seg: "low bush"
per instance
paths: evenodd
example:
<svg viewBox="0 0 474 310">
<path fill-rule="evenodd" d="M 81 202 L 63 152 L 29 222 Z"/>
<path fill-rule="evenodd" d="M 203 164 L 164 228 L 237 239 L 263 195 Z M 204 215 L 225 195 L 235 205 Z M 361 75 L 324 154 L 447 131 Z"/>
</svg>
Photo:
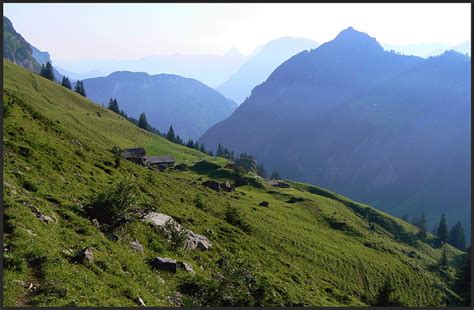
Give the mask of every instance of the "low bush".
<svg viewBox="0 0 474 310">
<path fill-rule="evenodd" d="M 170 220 L 165 223 L 164 230 L 166 232 L 169 244 L 170 244 L 170 248 L 174 251 L 176 251 L 183 248 L 187 239 L 187 232 L 184 228 L 178 229 L 176 228 L 174 223 Z"/>
<path fill-rule="evenodd" d="M 217 262 L 218 266 L 218 270 L 213 273 L 210 279 L 205 278 L 200 275 L 193 277 L 188 276 L 181 280 L 178 288 L 181 292 L 189 297 L 186 306 L 256 306 L 272 305 L 276 303 L 272 300 L 274 294 L 272 287 L 266 279 L 257 274 L 251 264 L 246 259 L 226 255 Z"/>
<path fill-rule="evenodd" d="M 161 197 L 158 195 L 153 196 L 150 202 L 145 202 L 142 198 L 138 186 L 132 181 L 125 179 L 100 192 L 95 196 L 91 198 L 89 203 L 85 205 L 84 211 L 87 217 L 91 219 L 97 219 L 101 225 L 106 230 L 113 229 L 127 222 L 137 220 L 152 211 L 156 211 L 161 203 Z"/>
<path fill-rule="evenodd" d="M 249 232 L 251 229 L 250 225 L 245 221 L 242 215 L 241 209 L 234 206 L 228 205 L 225 212 L 225 221 L 230 224 L 237 227 L 241 228 L 244 232 Z"/>
</svg>

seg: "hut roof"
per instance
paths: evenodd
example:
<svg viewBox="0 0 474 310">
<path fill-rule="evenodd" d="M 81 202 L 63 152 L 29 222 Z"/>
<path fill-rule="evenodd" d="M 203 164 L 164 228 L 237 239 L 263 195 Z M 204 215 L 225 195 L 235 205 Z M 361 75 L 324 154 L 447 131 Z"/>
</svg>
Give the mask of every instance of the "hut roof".
<svg viewBox="0 0 474 310">
<path fill-rule="evenodd" d="M 171 156 L 161 156 L 159 157 L 153 156 L 149 157 L 146 157 L 146 161 L 150 164 L 156 164 L 167 163 L 171 163 L 175 162 L 175 158 Z"/>
<path fill-rule="evenodd" d="M 122 156 L 126 158 L 137 158 L 146 156 L 146 151 L 144 148 L 140 147 L 136 148 L 132 148 L 124 149 L 122 153 Z"/>
</svg>

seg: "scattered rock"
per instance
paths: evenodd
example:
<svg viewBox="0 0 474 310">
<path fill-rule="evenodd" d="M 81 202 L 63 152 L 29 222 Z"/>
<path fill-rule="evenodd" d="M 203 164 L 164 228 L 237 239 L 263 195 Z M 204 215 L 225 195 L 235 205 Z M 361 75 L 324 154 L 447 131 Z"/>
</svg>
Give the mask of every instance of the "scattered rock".
<svg viewBox="0 0 474 310">
<path fill-rule="evenodd" d="M 210 240 L 206 237 L 202 235 L 197 234 L 191 231 L 188 231 L 188 236 L 187 238 L 185 247 L 188 249 L 192 250 L 196 249 L 203 250 L 209 250 L 212 246 Z"/>
<path fill-rule="evenodd" d="M 169 271 L 175 273 L 176 273 L 177 267 L 177 263 L 175 259 L 168 258 L 156 257 L 150 263 L 151 267 L 162 270 Z"/>
<path fill-rule="evenodd" d="M 290 185 L 281 181 L 274 180 L 270 180 L 269 182 L 268 180 L 268 184 L 274 186 L 274 187 L 285 188 L 289 188 L 290 186 Z"/>
<path fill-rule="evenodd" d="M 142 245 L 137 241 L 131 241 L 130 244 L 131 248 L 136 251 L 142 253 L 144 252 L 144 249 Z"/>
<path fill-rule="evenodd" d="M 97 228 L 100 228 L 100 224 L 97 219 L 93 219 L 92 221 L 93 225 Z"/>
<path fill-rule="evenodd" d="M 94 258 L 92 250 L 90 247 L 86 247 L 78 252 L 74 258 L 75 261 L 81 263 L 85 262 L 86 261 L 93 262 Z"/>
<path fill-rule="evenodd" d="M 186 164 L 182 163 L 177 165 L 173 168 L 176 170 L 181 171 L 186 171 L 188 170 L 188 166 Z"/>
<path fill-rule="evenodd" d="M 37 236 L 33 231 L 29 229 L 25 229 L 28 234 L 32 236 Z"/>
<path fill-rule="evenodd" d="M 175 292 L 175 294 L 171 296 L 168 296 L 168 300 L 172 303 L 177 306 L 184 306 L 184 302 L 183 304 L 181 297 L 183 296 L 178 292 Z"/>
<path fill-rule="evenodd" d="M 187 263 L 183 262 L 177 262 L 177 266 L 178 268 L 183 270 L 189 273 L 194 274 L 195 274 L 194 270 L 193 270 L 192 266 Z"/>
<path fill-rule="evenodd" d="M 201 184 L 215 191 L 220 191 L 221 188 L 218 182 L 212 180 L 208 180 L 204 182 Z"/>
<path fill-rule="evenodd" d="M 411 258 L 417 258 L 418 256 L 416 252 L 415 251 L 411 251 L 407 253 L 407 256 Z"/>
<path fill-rule="evenodd" d="M 289 203 L 293 203 L 305 201 L 305 199 L 300 197 L 292 197 L 286 202 Z"/>
<path fill-rule="evenodd" d="M 263 201 L 258 205 L 264 207 L 268 207 L 269 206 L 269 202 L 265 201 Z"/>
<path fill-rule="evenodd" d="M 222 183 L 221 182 L 220 187 L 221 189 L 227 192 L 231 192 L 235 190 L 235 188 L 227 181 L 226 181 Z"/>
<path fill-rule="evenodd" d="M 52 223 L 56 222 L 55 221 L 52 217 L 44 214 L 36 207 L 30 203 L 25 203 L 39 220 L 47 224 Z"/>
<path fill-rule="evenodd" d="M 71 143 L 74 144 L 81 146 L 82 145 L 80 141 L 77 139 L 73 139 L 72 138 Z"/>
</svg>

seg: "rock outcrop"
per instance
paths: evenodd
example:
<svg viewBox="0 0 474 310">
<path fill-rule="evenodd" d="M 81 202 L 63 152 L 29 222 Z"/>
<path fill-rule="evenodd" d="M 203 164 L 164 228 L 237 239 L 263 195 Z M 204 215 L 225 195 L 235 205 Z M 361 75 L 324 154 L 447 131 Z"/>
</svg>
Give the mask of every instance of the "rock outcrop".
<svg viewBox="0 0 474 310">
<path fill-rule="evenodd" d="M 168 271 L 175 273 L 176 273 L 177 269 L 177 262 L 175 259 L 160 257 L 156 257 L 150 262 L 150 266 L 157 269 Z"/>
<path fill-rule="evenodd" d="M 172 223 L 175 230 L 180 231 L 184 228 L 178 223 L 170 216 L 165 214 L 155 212 L 151 212 L 143 218 L 143 221 L 150 223 L 154 226 L 159 229 L 164 230 L 167 222 L 169 221 Z M 185 248 L 191 250 L 197 249 L 202 250 L 209 250 L 212 246 L 210 240 L 206 237 L 202 235 L 198 234 L 186 229 L 187 233 L 187 239 L 185 243 Z"/>
</svg>

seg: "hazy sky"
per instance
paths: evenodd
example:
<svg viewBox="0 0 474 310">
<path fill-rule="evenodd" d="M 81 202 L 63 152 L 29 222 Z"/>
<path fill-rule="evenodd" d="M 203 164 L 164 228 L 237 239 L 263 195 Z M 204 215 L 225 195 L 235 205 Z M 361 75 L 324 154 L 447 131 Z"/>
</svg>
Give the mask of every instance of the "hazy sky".
<svg viewBox="0 0 474 310">
<path fill-rule="evenodd" d="M 351 26 L 376 38 L 380 42 L 401 45 L 405 44 L 443 42 L 455 45 L 471 39 L 471 4 L 276 4 L 207 4 L 4 4 L 4 15 L 10 18 L 16 30 L 37 48 L 50 52 L 54 60 L 93 59 L 133 59 L 151 55 L 179 53 L 184 54 L 222 54 L 234 47 L 244 54 L 249 54 L 257 47 L 269 41 L 283 36 L 304 37 L 323 43 L 332 39 L 342 30 Z"/>
</svg>

